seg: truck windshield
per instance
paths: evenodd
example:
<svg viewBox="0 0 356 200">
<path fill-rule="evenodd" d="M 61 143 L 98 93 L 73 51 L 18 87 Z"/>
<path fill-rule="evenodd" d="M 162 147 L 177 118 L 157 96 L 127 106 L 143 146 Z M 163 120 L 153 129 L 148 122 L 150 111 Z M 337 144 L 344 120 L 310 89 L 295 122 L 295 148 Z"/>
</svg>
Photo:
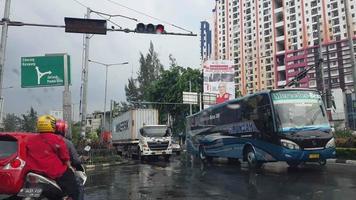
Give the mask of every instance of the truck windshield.
<svg viewBox="0 0 356 200">
<path fill-rule="evenodd" d="M 308 130 L 308 129 L 325 128 L 330 128 L 322 101 L 320 95 L 313 91 L 282 91 L 280 92 L 272 93 L 272 98 L 274 106 L 276 113 L 276 119 L 279 126 L 280 131 L 286 132 L 303 129 Z"/>
<path fill-rule="evenodd" d="M 168 130 L 167 127 L 163 126 L 157 127 L 153 126 L 151 127 L 145 127 L 141 129 L 142 131 L 141 130 L 141 135 L 147 137 L 165 137 L 170 135 Z"/>
</svg>

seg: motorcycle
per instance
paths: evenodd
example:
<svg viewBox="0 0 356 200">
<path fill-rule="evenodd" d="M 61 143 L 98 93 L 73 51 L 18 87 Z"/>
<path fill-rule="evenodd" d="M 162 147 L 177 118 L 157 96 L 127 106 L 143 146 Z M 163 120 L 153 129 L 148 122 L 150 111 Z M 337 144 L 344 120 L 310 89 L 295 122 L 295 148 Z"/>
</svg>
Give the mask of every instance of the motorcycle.
<svg viewBox="0 0 356 200">
<path fill-rule="evenodd" d="M 67 198 L 59 186 L 55 181 L 48 178 L 44 176 L 31 172 L 29 172 L 26 176 L 24 184 L 17 196 L 25 200 L 34 200 L 41 199 L 58 200 L 67 199 Z M 83 188 L 87 180 L 87 176 L 84 168 L 81 164 L 80 166 L 76 167 L 76 171 L 74 171 L 77 181 L 80 186 L 80 197 L 84 192 Z"/>
</svg>

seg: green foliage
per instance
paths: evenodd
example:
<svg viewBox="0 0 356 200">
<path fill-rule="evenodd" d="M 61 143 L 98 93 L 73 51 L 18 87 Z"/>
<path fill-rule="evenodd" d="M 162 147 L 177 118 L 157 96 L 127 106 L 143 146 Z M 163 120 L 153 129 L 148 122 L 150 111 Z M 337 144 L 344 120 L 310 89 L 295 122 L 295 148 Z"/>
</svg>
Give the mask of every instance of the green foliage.
<svg viewBox="0 0 356 200">
<path fill-rule="evenodd" d="M 336 154 L 337 158 L 342 159 L 347 159 L 356 160 L 356 148 L 337 148 L 336 150 Z"/>
<path fill-rule="evenodd" d="M 167 103 L 183 103 L 183 91 L 189 91 L 189 80 L 192 84 L 192 91 L 197 92 L 202 92 L 202 76 L 200 70 L 196 69 L 188 68 L 184 68 L 177 65 L 172 65 L 169 70 L 163 71 L 160 78 L 152 83 L 147 90 L 147 94 L 144 98 L 148 100 L 147 101 Z M 172 117 L 173 133 L 176 134 L 185 130 L 185 119 L 188 114 L 189 116 L 189 106 L 180 104 L 172 105 L 174 104 L 159 104 L 153 106 L 158 109 L 160 114 L 160 123 L 166 123 L 168 119 L 168 114 Z M 198 111 L 198 107 L 194 105 L 194 112 Z M 172 61 L 171 64 L 175 64 Z"/>
<path fill-rule="evenodd" d="M 138 74 L 137 80 L 136 80 L 131 77 L 128 81 L 128 85 L 125 86 L 126 97 L 128 102 L 132 105 L 129 105 L 133 107 L 138 107 L 138 104 L 133 104 L 129 102 L 132 102 L 143 101 L 145 96 L 147 96 L 147 89 L 153 81 L 157 80 L 160 76 L 163 70 L 163 66 L 160 62 L 157 52 L 155 52 L 154 47 L 152 42 L 151 41 L 149 50 L 146 56 L 144 56 L 141 52 L 140 55 L 140 60 L 139 58 L 140 68 Z"/>
<path fill-rule="evenodd" d="M 92 143 L 100 142 L 99 141 L 99 137 L 97 131 L 93 131 L 88 134 L 87 135 L 87 139 L 90 139 Z"/>
<path fill-rule="evenodd" d="M 8 132 L 20 131 L 21 125 L 21 120 L 18 116 L 14 114 L 11 114 L 7 113 L 3 121 L 4 129 L 3 131 Z"/>
<path fill-rule="evenodd" d="M 72 139 L 73 144 L 75 144 L 77 146 L 79 143 L 81 135 L 80 135 L 81 133 L 80 122 L 76 122 L 78 123 L 73 123 L 71 127 Z"/>
<path fill-rule="evenodd" d="M 37 113 L 31 106 L 30 111 L 29 110 L 26 114 L 22 114 L 21 127 L 22 131 L 29 132 L 36 132 L 37 114 Z"/>
<path fill-rule="evenodd" d="M 137 86 L 136 81 L 132 76 L 129 80 L 128 78 L 128 85 L 125 85 L 126 100 L 129 102 L 137 102 L 142 100 L 139 89 Z M 135 106 L 133 107 L 136 107 L 136 104 L 134 103 L 131 104 Z"/>
<path fill-rule="evenodd" d="M 340 138 L 345 138 L 352 137 L 352 131 L 350 130 L 336 130 L 335 133 L 335 137 Z"/>
</svg>

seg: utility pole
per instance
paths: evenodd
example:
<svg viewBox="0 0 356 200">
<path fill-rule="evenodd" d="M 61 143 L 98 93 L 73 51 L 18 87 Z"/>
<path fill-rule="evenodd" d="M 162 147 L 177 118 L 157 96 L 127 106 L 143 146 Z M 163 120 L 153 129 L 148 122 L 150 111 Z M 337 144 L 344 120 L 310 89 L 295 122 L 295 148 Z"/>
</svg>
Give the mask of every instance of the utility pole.
<svg viewBox="0 0 356 200">
<path fill-rule="evenodd" d="M 10 6 L 11 0 L 6 0 L 5 5 L 4 16 L 3 20 L 4 22 L 2 28 L 1 40 L 0 47 L 0 98 L 1 100 L 0 119 L 2 122 L 3 104 L 2 92 L 3 82 L 3 76 L 4 70 L 5 56 L 6 44 L 8 31 L 8 27 L 10 11 Z"/>
<path fill-rule="evenodd" d="M 189 80 L 189 90 L 191 93 L 191 80 Z M 192 104 L 188 104 L 190 105 L 190 115 L 192 115 Z"/>
<path fill-rule="evenodd" d="M 346 21 L 348 40 L 350 52 L 350 61 L 352 69 L 353 83 L 353 90 L 351 94 L 351 98 L 352 100 L 356 99 L 356 71 L 355 58 L 353 40 L 353 31 L 351 27 L 350 13 L 349 0 L 345 0 L 344 2 L 344 6 L 346 17 Z M 349 114 L 347 108 L 349 106 L 346 106 L 345 113 L 346 119 L 346 123 L 350 128 L 349 118 Z M 354 108 L 352 106 L 352 113 Z M 352 117 L 353 118 L 354 118 L 353 114 Z"/>
<path fill-rule="evenodd" d="M 350 52 L 350 59 L 352 68 L 353 82 L 353 93 L 355 93 L 356 91 L 356 72 L 355 57 L 354 53 L 353 36 L 353 31 L 351 27 L 351 23 L 349 9 L 350 9 L 349 4 L 349 0 L 345 0 L 344 2 L 344 6 L 346 17 L 346 22 L 348 35 L 348 39 Z"/>
<path fill-rule="evenodd" d="M 68 63 L 69 63 L 67 54 L 64 55 L 64 82 L 63 101 L 63 117 L 66 122 L 67 120 L 68 126 L 68 134 L 67 136 L 70 140 L 72 137 L 71 127 L 72 125 L 72 120 L 71 116 L 72 114 L 71 93 L 69 89 L 69 78 Z"/>
<path fill-rule="evenodd" d="M 319 45 L 317 57 L 319 59 L 315 62 L 317 62 L 316 72 L 317 80 L 317 85 L 318 89 L 322 94 L 322 98 L 325 106 L 326 104 L 326 96 L 325 87 L 324 74 L 323 61 L 322 42 L 321 37 L 320 20 L 321 16 L 319 16 L 317 22 L 318 40 Z"/>
<path fill-rule="evenodd" d="M 88 74 L 89 54 L 89 48 L 90 34 L 85 34 L 84 49 L 84 65 L 82 71 L 82 94 L 81 99 L 82 97 L 81 114 L 81 136 L 84 137 L 85 137 L 86 131 L 86 126 L 87 106 L 87 100 L 88 80 Z M 90 13 L 91 11 L 88 7 L 87 9 L 87 13 L 86 18 L 89 19 L 90 19 Z"/>
</svg>

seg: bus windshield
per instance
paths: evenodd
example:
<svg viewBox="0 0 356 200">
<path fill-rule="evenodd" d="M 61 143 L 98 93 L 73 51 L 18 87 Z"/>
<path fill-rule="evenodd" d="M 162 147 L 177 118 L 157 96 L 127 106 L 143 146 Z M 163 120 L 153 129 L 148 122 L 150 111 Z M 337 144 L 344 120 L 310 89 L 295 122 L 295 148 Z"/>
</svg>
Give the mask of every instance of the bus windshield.
<svg viewBox="0 0 356 200">
<path fill-rule="evenodd" d="M 271 94 L 276 113 L 276 117 L 277 123 L 279 127 L 279 131 L 285 132 L 301 130 L 330 128 L 327 118 L 326 114 L 321 98 L 319 94 L 313 91 L 282 91 L 276 92 Z"/>
</svg>

